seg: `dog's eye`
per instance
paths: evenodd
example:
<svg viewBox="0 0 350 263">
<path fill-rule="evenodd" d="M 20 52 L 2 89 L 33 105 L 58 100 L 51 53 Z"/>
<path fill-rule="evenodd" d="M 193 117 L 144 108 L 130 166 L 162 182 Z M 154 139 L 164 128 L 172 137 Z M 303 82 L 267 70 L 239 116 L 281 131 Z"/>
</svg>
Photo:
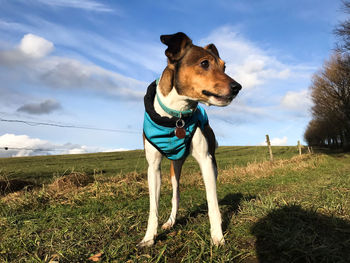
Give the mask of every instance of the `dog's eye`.
<svg viewBox="0 0 350 263">
<path fill-rule="evenodd" d="M 207 60 L 205 60 L 200 63 L 202 68 L 207 69 L 209 68 L 209 61 Z"/>
<path fill-rule="evenodd" d="M 225 73 L 226 67 L 226 65 L 225 64 L 223 70 Z"/>
</svg>

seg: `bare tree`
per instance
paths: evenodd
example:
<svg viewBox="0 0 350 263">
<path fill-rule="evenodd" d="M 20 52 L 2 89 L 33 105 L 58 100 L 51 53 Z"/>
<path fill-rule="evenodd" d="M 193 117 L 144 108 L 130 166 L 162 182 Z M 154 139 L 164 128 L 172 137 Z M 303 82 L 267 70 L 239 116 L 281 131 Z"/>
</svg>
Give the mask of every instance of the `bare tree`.
<svg viewBox="0 0 350 263">
<path fill-rule="evenodd" d="M 346 54 L 336 53 L 331 56 L 330 60 L 325 62 L 322 69 L 313 76 L 313 80 L 310 87 L 311 91 L 311 95 L 314 105 L 312 108 L 313 119 L 309 124 L 304 136 L 308 143 L 338 147 L 348 147 L 350 140 L 350 56 Z"/>
</svg>

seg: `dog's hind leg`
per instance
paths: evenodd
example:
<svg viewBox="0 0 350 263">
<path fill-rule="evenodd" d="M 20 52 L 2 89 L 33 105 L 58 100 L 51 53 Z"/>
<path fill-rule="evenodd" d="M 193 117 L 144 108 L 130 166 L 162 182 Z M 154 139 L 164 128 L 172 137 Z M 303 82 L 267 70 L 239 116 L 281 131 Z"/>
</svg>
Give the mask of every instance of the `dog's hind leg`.
<svg viewBox="0 0 350 263">
<path fill-rule="evenodd" d="M 162 229 L 167 230 L 165 229 L 170 229 L 174 224 L 176 219 L 176 215 L 178 210 L 179 204 L 180 195 L 179 188 L 179 183 L 182 166 L 185 160 L 184 158 L 183 160 L 181 160 L 171 161 L 170 172 L 173 191 L 172 202 L 172 208 L 170 216 L 167 222 L 163 224 Z"/>
<path fill-rule="evenodd" d="M 158 206 L 160 194 L 161 180 L 161 171 L 160 167 L 162 156 L 160 152 L 155 148 L 146 140 L 145 143 L 145 151 L 146 157 L 148 164 L 148 184 L 149 188 L 150 208 L 147 230 L 145 235 L 143 239 L 138 245 L 139 247 L 152 246 L 154 243 L 154 239 L 157 233 L 158 223 Z"/>
</svg>

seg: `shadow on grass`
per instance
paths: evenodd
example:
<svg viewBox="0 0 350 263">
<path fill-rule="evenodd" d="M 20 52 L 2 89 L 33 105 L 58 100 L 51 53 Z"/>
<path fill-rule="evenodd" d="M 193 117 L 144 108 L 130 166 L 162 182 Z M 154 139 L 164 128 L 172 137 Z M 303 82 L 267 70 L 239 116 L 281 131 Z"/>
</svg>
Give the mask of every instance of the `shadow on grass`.
<svg viewBox="0 0 350 263">
<path fill-rule="evenodd" d="M 256 198 L 253 196 L 243 196 L 243 194 L 239 193 L 231 193 L 226 195 L 223 199 L 219 200 L 219 203 L 222 216 L 222 225 L 223 231 L 226 231 L 231 220 L 232 216 L 238 212 L 240 202 L 243 200 L 250 200 Z M 182 217 L 178 219 L 177 218 L 176 225 L 183 226 L 187 225 L 190 219 L 191 218 L 195 218 L 203 214 L 208 214 L 208 209 L 207 202 L 204 203 L 198 206 L 185 217 Z"/>
<path fill-rule="evenodd" d="M 255 198 L 255 196 L 244 196 L 240 193 L 231 193 L 226 195 L 223 199 L 219 200 L 220 209 L 222 217 L 222 228 L 224 233 L 226 231 L 233 216 L 238 213 L 239 205 L 242 200 L 250 200 Z M 190 211 L 188 215 L 177 219 L 174 228 L 175 229 L 185 226 L 189 224 L 190 220 L 196 218 L 201 215 L 205 214 L 206 216 L 208 213 L 208 209 L 207 202 L 206 202 L 194 208 L 194 210 Z M 162 241 L 166 240 L 168 234 L 174 229 L 171 229 L 163 232 L 158 235 L 157 240 Z M 209 218 L 208 223 L 209 225 Z"/>
<path fill-rule="evenodd" d="M 314 153 L 319 154 L 324 154 L 333 156 L 337 156 L 341 157 L 345 155 L 350 153 L 350 148 L 342 149 L 344 148 L 335 148 L 317 147 L 313 147 L 313 149 Z"/>
<path fill-rule="evenodd" d="M 249 196 L 244 196 L 240 193 L 231 193 L 226 195 L 223 199 L 219 200 L 219 205 L 221 206 L 220 211 L 221 209 L 222 219 L 222 229 L 225 233 L 227 229 L 233 216 L 238 213 L 240 203 L 244 200 L 248 201 L 256 198 L 255 196 L 247 195 Z"/>
<path fill-rule="evenodd" d="M 286 207 L 274 210 L 265 217 L 258 221 L 251 229 L 252 234 L 256 236 L 256 250 L 259 262 L 350 262 L 350 222 L 338 218 L 326 216 L 313 211 L 308 211 L 303 209 L 299 206 L 284 206 Z"/>
<path fill-rule="evenodd" d="M 13 180 L 0 180 L 0 195 L 4 195 L 22 190 L 22 189 L 26 188 L 29 190 L 33 189 L 33 188 L 37 185 L 32 182 L 21 180 L 15 179 L 11 179 Z"/>
</svg>

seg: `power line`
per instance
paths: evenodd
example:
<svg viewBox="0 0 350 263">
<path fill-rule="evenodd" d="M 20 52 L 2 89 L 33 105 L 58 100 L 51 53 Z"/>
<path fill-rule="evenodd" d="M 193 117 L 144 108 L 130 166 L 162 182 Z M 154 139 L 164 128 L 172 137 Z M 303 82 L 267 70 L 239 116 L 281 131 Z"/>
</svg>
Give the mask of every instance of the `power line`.
<svg viewBox="0 0 350 263">
<path fill-rule="evenodd" d="M 39 151 L 47 152 L 51 152 L 68 151 L 78 149 L 82 149 L 80 148 L 71 148 L 59 147 L 59 146 L 56 148 L 37 148 L 19 147 L 14 147 L 0 146 L 0 151 L 10 151 L 12 150 L 19 151 L 21 150 L 38 152 Z M 111 152 L 115 150 L 110 151 L 112 150 L 105 151 L 101 150 L 102 151 L 92 151 L 83 152 L 81 153 L 86 153 L 103 152 Z"/>
<path fill-rule="evenodd" d="M 128 129 L 130 130 L 122 129 L 115 129 L 103 128 L 80 126 L 64 124 L 60 124 L 44 122 L 38 122 L 22 120 L 14 119 L 6 119 L 0 118 L 0 121 L 4 122 L 15 123 L 21 123 L 32 126 L 38 126 L 40 125 L 45 126 L 49 126 L 63 128 L 71 128 L 80 129 L 91 130 L 104 131 L 122 133 L 130 133 L 139 134 L 140 132 L 141 131 L 134 130 Z"/>
<path fill-rule="evenodd" d="M 65 148 L 57 149 L 52 149 L 36 148 L 28 148 L 12 147 L 8 147 L 0 146 L 0 150 L 20 150 L 37 151 L 53 151 L 66 150 Z"/>
</svg>

